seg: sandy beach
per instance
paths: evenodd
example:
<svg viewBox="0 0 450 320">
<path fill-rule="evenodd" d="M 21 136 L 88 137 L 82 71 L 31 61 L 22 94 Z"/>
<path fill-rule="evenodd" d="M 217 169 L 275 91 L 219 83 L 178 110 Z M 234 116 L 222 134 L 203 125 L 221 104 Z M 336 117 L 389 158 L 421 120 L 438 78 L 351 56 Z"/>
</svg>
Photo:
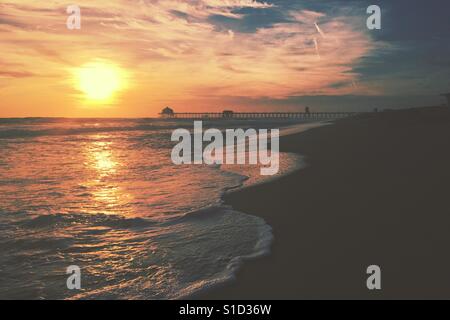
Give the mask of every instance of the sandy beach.
<svg viewBox="0 0 450 320">
<path fill-rule="evenodd" d="M 274 240 L 271 255 L 245 262 L 234 281 L 201 294 L 198 298 L 211 299 L 382 299 L 450 298 L 450 258 L 448 254 L 450 243 L 450 217 L 448 192 L 450 185 L 450 110 L 446 108 L 424 108 L 363 115 L 338 121 L 331 125 L 313 129 L 304 133 L 282 137 L 280 150 L 299 153 L 307 157 L 308 167 L 275 181 L 229 194 L 226 199 L 235 209 L 264 218 L 273 229 Z M 369 291 L 366 286 L 367 267 L 374 264 L 379 265 L 382 271 L 382 291 Z"/>
</svg>

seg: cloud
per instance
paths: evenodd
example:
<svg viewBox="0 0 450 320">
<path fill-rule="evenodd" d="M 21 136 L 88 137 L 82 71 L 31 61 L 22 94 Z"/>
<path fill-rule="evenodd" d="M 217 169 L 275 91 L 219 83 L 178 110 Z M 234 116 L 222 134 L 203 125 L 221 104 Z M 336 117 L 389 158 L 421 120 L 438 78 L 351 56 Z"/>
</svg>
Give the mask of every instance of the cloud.
<svg viewBox="0 0 450 320">
<path fill-rule="evenodd" d="M 16 77 L 60 73 L 60 80 L 65 80 L 68 68 L 75 67 L 96 58 L 108 59 L 130 70 L 134 77 L 132 83 L 138 88 L 151 88 L 151 99 L 163 99 L 167 94 L 181 99 L 186 98 L 193 99 L 204 96 L 261 98 L 265 97 L 280 98 L 305 94 L 325 94 L 374 93 L 364 85 L 356 87 L 352 85 L 360 76 L 354 69 L 362 57 L 369 55 L 377 48 L 366 31 L 356 28 L 354 17 L 333 16 L 314 10 L 291 10 L 283 21 L 272 21 L 252 32 L 241 32 L 237 29 L 228 28 L 224 30 L 216 26 L 210 17 L 218 15 L 239 19 L 250 13 L 241 9 L 264 10 L 277 8 L 271 3 L 252 0 L 146 0 L 134 1 L 78 0 L 82 16 L 82 30 L 68 31 L 65 25 L 67 15 L 64 10 L 67 3 L 63 1 L 46 2 L 30 0 L 4 2 L 1 7 L 2 15 L 7 15 L 9 35 L 2 38 L 3 59 L 12 63 L 21 62 L 27 72 L 8 74 Z M 332 86 L 336 83 L 348 83 L 348 86 Z"/>
<path fill-rule="evenodd" d="M 208 7 L 215 8 L 253 8 L 262 9 L 274 7 L 274 5 L 273 4 L 269 4 L 265 2 L 261 2 L 254 0 L 205 0 L 201 1 Z"/>
<path fill-rule="evenodd" d="M 0 77 L 17 78 L 31 77 L 35 75 L 34 74 L 30 72 L 26 71 L 16 71 L 0 70 Z"/>
</svg>

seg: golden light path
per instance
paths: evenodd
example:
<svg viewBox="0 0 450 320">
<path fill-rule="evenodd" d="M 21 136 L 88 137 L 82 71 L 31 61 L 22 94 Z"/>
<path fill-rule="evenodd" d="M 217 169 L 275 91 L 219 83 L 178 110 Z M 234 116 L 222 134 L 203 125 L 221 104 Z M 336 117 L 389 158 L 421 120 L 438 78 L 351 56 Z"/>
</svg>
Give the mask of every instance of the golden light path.
<svg viewBox="0 0 450 320">
<path fill-rule="evenodd" d="M 85 167 L 88 171 L 89 180 L 84 183 L 89 188 L 89 192 L 92 196 L 90 204 L 83 209 L 92 214 L 98 214 L 117 215 L 119 214 L 126 215 L 130 213 L 124 208 L 133 196 L 124 191 L 122 187 L 115 178 L 123 164 L 117 158 L 114 151 L 114 145 L 110 140 L 108 135 L 94 135 L 92 141 L 86 144 L 83 150 L 86 157 Z"/>
</svg>

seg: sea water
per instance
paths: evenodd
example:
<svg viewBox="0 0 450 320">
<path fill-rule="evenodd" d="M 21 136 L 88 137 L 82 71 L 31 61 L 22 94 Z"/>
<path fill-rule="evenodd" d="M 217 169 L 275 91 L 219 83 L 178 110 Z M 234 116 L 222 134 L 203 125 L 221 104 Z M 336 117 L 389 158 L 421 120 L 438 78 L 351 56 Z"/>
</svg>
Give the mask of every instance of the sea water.
<svg viewBox="0 0 450 320">
<path fill-rule="evenodd" d="M 183 120 L 131 119 L 0 119 L 0 298 L 43 299 L 173 299 L 186 297 L 198 291 L 231 279 L 244 258 L 259 256 L 269 251 L 272 238 L 271 228 L 261 218 L 236 211 L 222 202 L 224 192 L 268 179 L 258 175 L 259 169 L 252 166 L 239 166 L 173 165 L 170 156 L 174 143 L 169 138 L 175 128 L 192 128 L 192 121 Z M 281 123 L 254 121 L 230 121 L 205 121 L 205 127 L 226 128 L 279 128 Z M 81 268 L 81 290 L 68 290 L 66 268 L 75 264 Z M 280 175 L 301 165 L 301 157 L 282 153 L 280 157 Z"/>
</svg>

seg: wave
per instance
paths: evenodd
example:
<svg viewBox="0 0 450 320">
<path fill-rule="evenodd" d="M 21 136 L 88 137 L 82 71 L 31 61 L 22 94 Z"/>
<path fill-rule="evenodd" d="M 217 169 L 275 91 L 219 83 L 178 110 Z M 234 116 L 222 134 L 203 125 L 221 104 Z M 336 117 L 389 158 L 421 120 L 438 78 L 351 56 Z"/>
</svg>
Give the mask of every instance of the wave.
<svg viewBox="0 0 450 320">
<path fill-rule="evenodd" d="M 131 126 L 125 127 L 121 126 L 115 127 L 95 127 L 73 128 L 56 128 L 36 130 L 20 129 L 14 129 L 0 130 L 0 138 L 4 139 L 27 138 L 31 138 L 43 136 L 62 136 L 71 135 L 94 134 L 105 133 L 120 132 L 143 131 L 147 131 L 151 132 L 156 131 L 176 129 L 179 126 L 173 125 L 162 126 L 146 125 L 138 125 L 136 126 Z"/>
<path fill-rule="evenodd" d="M 187 298 L 199 292 L 233 279 L 238 269 L 245 260 L 269 254 L 273 238 L 272 229 L 262 218 L 237 211 L 223 201 L 225 193 L 255 184 L 253 177 L 260 170 L 231 172 L 217 165 L 220 175 L 202 168 L 189 169 L 189 175 L 183 171 L 173 172 L 174 177 L 170 179 L 162 175 L 156 175 L 152 184 L 158 184 L 158 178 L 183 182 L 184 192 L 189 193 L 187 187 L 197 187 L 198 194 L 207 195 L 201 202 L 189 203 L 190 197 L 167 198 L 169 206 L 162 206 L 152 219 L 144 216 L 162 203 L 153 203 L 148 206 L 130 206 L 130 216 L 101 214 L 84 212 L 90 208 L 83 206 L 72 206 L 68 213 L 63 213 L 58 209 L 67 205 L 37 204 L 33 198 L 26 198 L 31 205 L 12 207 L 9 214 L 0 211 L 0 229 L 4 235 L 0 239 L 0 247 L 5 254 L 0 259 L 0 263 L 9 269 L 1 275 L 7 284 L 0 288 L 0 296 L 12 297 L 11 289 L 19 297 L 23 297 L 24 287 L 17 286 L 16 278 L 33 280 L 31 287 L 40 287 L 48 270 L 64 270 L 68 262 L 81 261 L 90 268 L 90 273 L 86 274 L 85 283 L 91 285 L 79 296 L 66 296 L 74 294 L 58 288 L 53 279 L 48 279 L 40 297 L 53 298 L 133 298 L 166 299 Z M 152 132 L 181 127 L 179 122 L 137 121 L 111 121 L 94 127 L 94 122 L 72 123 L 65 125 L 47 125 L 48 121 L 32 119 L 26 124 L 20 121 L 16 127 L 0 126 L 0 138 L 35 137 L 49 135 L 74 135 L 109 132 L 149 131 L 148 137 L 131 133 L 123 143 L 127 152 L 139 152 L 143 148 L 154 145 L 156 150 L 161 150 L 162 135 L 155 136 Z M 156 163 L 163 164 L 156 156 L 137 168 L 132 178 L 144 176 L 149 179 L 148 170 Z M 68 199 L 82 203 L 91 199 L 90 190 L 83 187 L 77 194 L 81 199 Z M 48 193 L 53 198 L 66 193 L 56 187 Z M 62 137 L 48 143 L 64 144 L 73 137 Z M 25 182 L 13 176 L 5 182 L 14 185 Z M 26 274 L 27 267 L 37 268 L 33 277 Z M 41 184 L 40 180 L 30 181 L 30 185 Z M 36 169 L 42 169 L 41 163 L 36 163 Z M 210 188 L 199 188 L 202 183 Z M 203 204 L 207 206 L 194 210 Z M 173 205 L 177 198 L 180 203 Z M 77 141 L 85 137 L 76 137 Z"/>
<path fill-rule="evenodd" d="M 190 299 L 211 289 L 233 280 L 236 278 L 236 274 L 242 265 L 247 260 L 253 259 L 265 256 L 270 254 L 271 248 L 273 241 L 273 235 L 272 228 L 261 218 L 259 218 L 258 233 L 258 240 L 253 248 L 253 252 L 245 255 L 239 255 L 231 259 L 226 268 L 220 273 L 214 277 L 205 281 L 195 283 L 180 290 L 178 292 L 173 298 L 176 299 Z M 240 212 L 234 211 L 235 214 L 244 214 Z"/>
<path fill-rule="evenodd" d="M 291 174 L 308 166 L 304 157 L 298 154 L 286 153 L 280 153 L 283 170 L 273 176 L 266 176 L 262 177 L 258 176 L 260 170 L 249 170 L 250 166 L 244 167 L 244 170 L 236 170 L 229 166 L 218 165 L 217 168 L 225 173 L 238 175 L 241 179 L 238 185 L 225 188 L 221 197 L 221 201 L 220 206 L 211 206 L 203 209 L 188 213 L 181 219 L 187 220 L 204 219 L 221 212 L 226 211 L 232 211 L 238 214 L 245 214 L 237 211 L 222 201 L 224 194 L 238 191 L 248 187 L 267 183 Z M 229 263 L 226 269 L 217 277 L 201 283 L 197 283 L 182 290 L 176 298 L 180 299 L 193 297 L 212 288 L 227 282 L 233 280 L 237 271 L 246 260 L 261 257 L 270 254 L 274 237 L 272 227 L 265 222 L 261 217 L 249 216 L 258 219 L 258 239 L 256 244 L 252 253 L 234 257 Z M 286 136 L 299 133 L 321 126 L 326 125 L 326 123 L 316 123 L 293 126 L 282 130 L 280 136 Z"/>
<path fill-rule="evenodd" d="M 137 229 L 155 226 L 158 222 L 143 218 L 129 218 L 118 216 L 99 214 L 94 215 L 90 214 L 48 214 L 46 215 L 41 215 L 30 218 L 27 218 L 15 223 L 19 226 L 30 229 L 52 229 L 57 227 L 59 228 L 72 225 L 76 223 L 88 223 L 93 226 L 100 226 L 118 229 Z"/>
<path fill-rule="evenodd" d="M 172 119 L 168 120 L 160 119 L 94 119 L 52 118 L 25 118 L 23 119 L 0 119 L 0 139 L 29 138 L 44 136 L 61 136 L 70 135 L 93 134 L 115 132 L 149 131 L 150 132 L 164 130 L 173 130 L 181 127 L 188 128 L 193 126 L 193 121 L 184 119 Z M 252 127 L 267 128 L 272 127 L 278 122 L 272 121 L 268 122 L 260 121 L 230 121 L 217 121 L 203 120 L 205 126 L 210 126 L 224 129 L 238 127 Z M 284 127 L 288 126 L 289 122 L 284 121 L 284 123 L 279 123 Z M 299 127 L 307 128 L 308 124 L 302 123 Z M 298 126 L 298 122 L 296 126 L 286 127 L 295 130 Z M 316 125 L 311 123 L 310 128 Z"/>
</svg>

